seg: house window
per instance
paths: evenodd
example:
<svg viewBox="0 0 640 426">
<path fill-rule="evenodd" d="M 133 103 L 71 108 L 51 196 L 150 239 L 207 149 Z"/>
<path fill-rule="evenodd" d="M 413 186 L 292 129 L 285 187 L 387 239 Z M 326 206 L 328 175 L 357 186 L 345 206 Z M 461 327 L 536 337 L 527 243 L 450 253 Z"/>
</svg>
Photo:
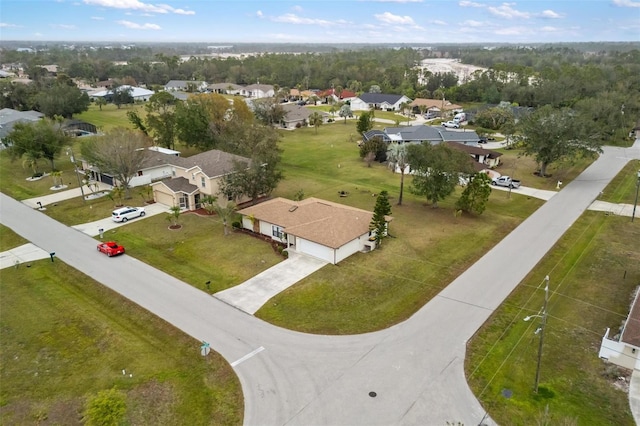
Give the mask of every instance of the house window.
<svg viewBox="0 0 640 426">
<path fill-rule="evenodd" d="M 283 230 L 281 227 L 274 225 L 272 225 L 272 236 L 277 238 L 282 239 L 284 234 L 283 235 Z"/>
<path fill-rule="evenodd" d="M 192 180 L 195 180 L 195 174 L 192 174 Z"/>
<path fill-rule="evenodd" d="M 205 188 L 206 184 L 205 181 L 205 177 L 203 177 L 205 176 L 201 177 L 201 187 L 204 188 Z"/>
</svg>

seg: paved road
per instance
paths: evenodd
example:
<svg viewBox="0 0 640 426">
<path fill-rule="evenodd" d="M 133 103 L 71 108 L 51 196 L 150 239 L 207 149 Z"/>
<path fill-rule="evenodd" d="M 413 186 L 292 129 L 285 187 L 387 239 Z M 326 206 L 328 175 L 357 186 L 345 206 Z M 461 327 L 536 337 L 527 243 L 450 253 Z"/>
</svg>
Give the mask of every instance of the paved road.
<svg viewBox="0 0 640 426">
<path fill-rule="evenodd" d="M 206 340 L 231 363 L 240 378 L 245 398 L 245 424 L 250 425 L 335 425 L 444 424 L 448 422 L 461 422 L 468 425 L 478 424 L 485 413 L 467 385 L 464 374 L 465 344 L 514 288 L 599 194 L 610 180 L 632 158 L 640 159 L 640 139 L 633 149 L 606 148 L 604 155 L 431 301 L 405 322 L 380 332 L 351 336 L 313 336 L 277 328 L 248 315 L 129 256 L 110 258 L 96 254 L 94 240 L 80 232 L 59 224 L 41 213 L 5 196 L 0 196 L 1 222 L 46 251 L 55 251 L 59 258 L 137 303 L 195 338 L 194 350 L 199 350 L 199 340 Z"/>
</svg>

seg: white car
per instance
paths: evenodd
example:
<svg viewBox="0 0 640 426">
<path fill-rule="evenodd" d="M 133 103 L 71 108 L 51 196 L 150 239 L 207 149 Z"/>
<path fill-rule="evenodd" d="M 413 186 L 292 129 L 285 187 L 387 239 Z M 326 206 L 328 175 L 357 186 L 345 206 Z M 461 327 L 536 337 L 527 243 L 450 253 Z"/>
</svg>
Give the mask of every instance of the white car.
<svg viewBox="0 0 640 426">
<path fill-rule="evenodd" d="M 145 208 L 130 207 L 128 206 L 117 209 L 112 212 L 112 220 L 115 222 L 126 222 L 130 219 L 141 217 L 145 215 Z"/>
<path fill-rule="evenodd" d="M 458 122 L 452 121 L 446 121 L 448 122 L 443 122 L 442 125 L 443 126 L 447 128 L 459 128 L 460 126 Z"/>
</svg>

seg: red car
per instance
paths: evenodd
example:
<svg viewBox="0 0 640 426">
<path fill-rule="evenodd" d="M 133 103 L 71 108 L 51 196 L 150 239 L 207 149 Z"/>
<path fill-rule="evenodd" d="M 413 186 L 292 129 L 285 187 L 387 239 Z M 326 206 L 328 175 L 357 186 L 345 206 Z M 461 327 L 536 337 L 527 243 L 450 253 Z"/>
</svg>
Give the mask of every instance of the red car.
<svg viewBox="0 0 640 426">
<path fill-rule="evenodd" d="M 103 243 L 99 243 L 97 247 L 98 251 L 104 253 L 110 257 L 116 255 L 125 253 L 125 248 L 112 241 Z"/>
</svg>

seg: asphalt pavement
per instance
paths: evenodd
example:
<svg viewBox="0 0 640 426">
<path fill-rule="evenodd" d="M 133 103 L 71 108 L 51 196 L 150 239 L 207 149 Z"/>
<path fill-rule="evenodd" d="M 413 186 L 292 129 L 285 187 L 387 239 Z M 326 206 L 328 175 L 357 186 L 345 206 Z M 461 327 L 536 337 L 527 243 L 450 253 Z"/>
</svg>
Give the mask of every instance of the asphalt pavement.
<svg viewBox="0 0 640 426">
<path fill-rule="evenodd" d="M 627 149 L 606 147 L 598 160 L 546 203 L 502 241 L 409 319 L 387 330 L 355 336 L 316 336 L 285 330 L 268 324 L 127 255 L 110 259 L 95 252 L 95 240 L 44 215 L 4 195 L 0 195 L 0 221 L 47 252 L 54 251 L 59 258 L 194 337 L 194 351 L 199 350 L 201 340 L 206 341 L 228 361 L 238 374 L 245 398 L 245 425 L 428 425 L 493 423 L 467 385 L 464 370 L 466 343 L 493 312 L 579 216 L 590 206 L 607 184 L 630 159 L 640 159 L 640 140 L 633 148 Z"/>
</svg>

